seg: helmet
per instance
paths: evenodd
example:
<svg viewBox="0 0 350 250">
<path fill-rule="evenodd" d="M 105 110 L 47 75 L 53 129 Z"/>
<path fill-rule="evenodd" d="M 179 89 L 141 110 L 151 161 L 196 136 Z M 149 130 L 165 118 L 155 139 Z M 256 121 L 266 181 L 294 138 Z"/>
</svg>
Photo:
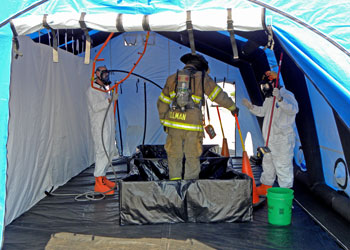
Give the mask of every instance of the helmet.
<svg viewBox="0 0 350 250">
<path fill-rule="evenodd" d="M 179 59 L 185 64 L 191 64 L 195 66 L 197 70 L 203 71 L 201 70 L 208 71 L 208 67 L 209 68 L 207 60 L 201 55 L 199 54 L 195 54 L 189 53 L 184 55 Z"/>
</svg>

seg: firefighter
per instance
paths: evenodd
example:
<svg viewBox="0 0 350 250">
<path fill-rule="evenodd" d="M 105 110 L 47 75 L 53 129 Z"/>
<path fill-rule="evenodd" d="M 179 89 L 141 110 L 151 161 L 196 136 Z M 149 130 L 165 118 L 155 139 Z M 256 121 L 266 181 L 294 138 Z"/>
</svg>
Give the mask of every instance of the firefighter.
<svg viewBox="0 0 350 250">
<path fill-rule="evenodd" d="M 167 154 L 170 180 L 182 180 L 183 156 L 185 156 L 185 162 L 184 179 L 198 179 L 200 171 L 200 160 L 199 158 L 202 153 L 202 147 L 204 134 L 203 129 L 202 103 L 204 103 L 204 93 L 212 101 L 230 110 L 234 116 L 239 110 L 233 101 L 213 80 L 208 74 L 209 70 L 208 62 L 202 55 L 189 53 L 182 56 L 180 60 L 185 64 L 184 68 L 169 76 L 157 102 L 157 106 L 161 123 L 164 127 L 167 136 L 165 148 Z"/>
</svg>

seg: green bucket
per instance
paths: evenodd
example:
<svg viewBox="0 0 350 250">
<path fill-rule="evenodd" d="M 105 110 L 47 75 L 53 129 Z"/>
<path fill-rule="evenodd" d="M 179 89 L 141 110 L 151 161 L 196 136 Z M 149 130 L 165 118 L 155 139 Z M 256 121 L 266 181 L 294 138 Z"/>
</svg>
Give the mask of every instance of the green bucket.
<svg viewBox="0 0 350 250">
<path fill-rule="evenodd" d="M 292 202 L 294 197 L 293 193 L 295 192 L 293 190 L 288 188 L 272 187 L 267 190 L 268 212 L 268 221 L 270 224 L 283 226 L 288 225 L 291 223 L 292 206 Z"/>
</svg>

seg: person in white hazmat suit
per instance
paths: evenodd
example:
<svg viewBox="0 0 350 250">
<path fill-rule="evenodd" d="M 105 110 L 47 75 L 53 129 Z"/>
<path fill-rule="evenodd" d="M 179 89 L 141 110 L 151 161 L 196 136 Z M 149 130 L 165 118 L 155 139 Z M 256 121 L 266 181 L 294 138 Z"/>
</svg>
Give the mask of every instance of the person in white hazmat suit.
<svg viewBox="0 0 350 250">
<path fill-rule="evenodd" d="M 102 193 L 106 195 L 113 195 L 116 187 L 116 183 L 109 181 L 106 177 L 106 172 L 109 165 L 109 161 L 104 149 L 103 143 L 108 154 L 110 160 L 119 154 L 118 153 L 115 142 L 115 124 L 113 106 L 114 101 L 116 101 L 118 96 L 117 94 L 112 95 L 108 92 L 103 92 L 93 88 L 89 87 L 86 93 L 88 102 L 88 110 L 90 121 L 92 137 L 94 142 L 95 162 L 95 167 L 94 171 L 95 181 L 94 191 Z M 102 90 L 108 90 L 110 83 L 108 70 L 104 65 L 97 68 L 95 73 L 96 77 L 93 86 Z M 102 126 L 104 130 L 103 133 L 103 142 L 102 141 Z M 108 108 L 108 112 L 106 118 L 105 117 Z M 103 126 L 104 117 L 106 119 Z M 112 102 L 111 106 L 109 107 L 110 102 Z"/>
<path fill-rule="evenodd" d="M 292 188 L 294 177 L 292 160 L 293 160 L 295 141 L 295 134 L 294 130 L 295 122 L 295 117 L 299 110 L 298 105 L 293 93 L 282 87 L 275 88 L 273 87 L 277 77 L 276 73 L 271 71 L 267 71 L 264 76 L 260 84 L 261 89 L 265 97 L 265 99 L 262 106 L 253 105 L 250 101 L 244 98 L 241 103 L 247 107 L 252 114 L 259 117 L 264 117 L 262 129 L 263 137 L 266 143 L 270 123 L 272 106 L 274 97 L 276 98 L 274 110 L 272 116 L 272 120 L 268 144 L 268 146 L 271 151 L 272 152 L 264 154 L 262 164 L 263 171 L 260 180 L 262 184 L 256 188 L 258 195 L 266 196 L 268 188 L 271 188 L 274 183 L 277 175 L 277 180 L 280 187 L 288 188 Z"/>
</svg>

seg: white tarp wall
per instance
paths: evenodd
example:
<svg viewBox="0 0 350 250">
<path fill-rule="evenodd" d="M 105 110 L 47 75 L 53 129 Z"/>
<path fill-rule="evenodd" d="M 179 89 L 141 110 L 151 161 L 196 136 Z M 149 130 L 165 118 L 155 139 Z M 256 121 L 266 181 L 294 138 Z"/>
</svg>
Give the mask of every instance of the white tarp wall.
<svg viewBox="0 0 350 250">
<path fill-rule="evenodd" d="M 137 83 L 138 77 L 132 75 L 119 86 L 119 105 L 123 146 L 123 155 L 133 155 L 137 146 L 142 144 L 144 129 L 144 80 L 140 79 L 139 83 Z M 151 33 L 148 46 L 146 50 L 145 54 L 133 72 L 151 80 L 163 87 L 168 76 L 185 65 L 179 60 L 183 54 L 190 53 L 190 49 L 168 39 L 156 33 Z M 146 32 L 134 32 L 132 33 L 126 33 L 110 40 L 110 41 L 100 55 L 99 58 L 105 59 L 103 62 L 98 62 L 96 66 L 105 65 L 110 69 L 130 71 L 134 64 L 139 58 L 138 52 L 142 52 L 144 47 L 143 41 L 145 37 Z M 209 63 L 211 77 L 219 82 L 225 80 L 228 82 L 236 82 L 236 100 L 238 105 L 241 109 L 239 119 L 243 136 L 244 138 L 249 130 L 252 135 L 253 143 L 253 148 L 263 145 L 260 129 L 256 119 L 240 104 L 243 97 L 249 98 L 238 69 L 205 55 Z M 166 136 L 159 121 L 156 103 L 161 91 L 161 89 L 150 83 L 146 83 L 147 101 L 147 118 L 145 144 L 164 144 Z M 234 151 L 235 141 L 237 148 L 237 156 L 242 156 L 242 146 L 237 132 L 234 139 L 235 124 L 231 113 L 220 109 L 225 135 L 230 143 L 230 149 Z M 217 136 L 211 141 L 207 135 L 205 142 L 207 144 L 222 144 L 222 135 L 220 126 L 218 122 L 216 107 L 210 110 L 211 118 L 211 123 L 213 123 Z M 119 81 L 127 75 L 123 73 L 116 73 L 111 76 L 112 81 Z M 101 46 L 94 48 L 91 52 L 92 58 L 94 58 Z M 224 90 L 230 95 L 231 87 L 226 83 Z M 120 149 L 118 122 L 117 127 L 116 135 Z M 126 46 L 125 40 L 136 45 Z"/>
<path fill-rule="evenodd" d="M 83 59 L 59 49 L 59 63 L 52 63 L 52 48 L 45 45 L 36 44 L 29 37 L 19 37 L 20 47 L 23 56 L 12 60 L 11 76 L 9 132 L 7 148 L 8 156 L 6 209 L 5 226 L 45 196 L 44 191 L 52 187 L 64 184 L 71 178 L 93 163 L 93 143 L 90 136 L 90 130 L 86 105 L 85 91 L 89 86 L 91 66 L 83 64 Z"/>
</svg>

